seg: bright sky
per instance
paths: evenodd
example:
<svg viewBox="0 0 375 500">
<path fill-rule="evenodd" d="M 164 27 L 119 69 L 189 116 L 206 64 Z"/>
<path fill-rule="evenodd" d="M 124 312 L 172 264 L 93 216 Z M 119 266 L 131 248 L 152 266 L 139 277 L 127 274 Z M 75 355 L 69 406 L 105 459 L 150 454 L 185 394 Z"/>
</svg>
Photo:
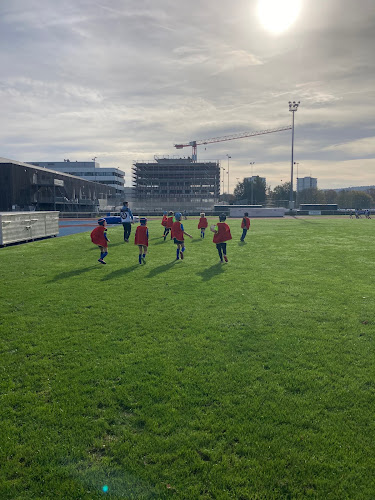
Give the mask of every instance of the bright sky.
<svg viewBox="0 0 375 500">
<path fill-rule="evenodd" d="M 102 167 L 117 166 L 125 171 L 128 185 L 133 160 L 153 160 L 154 155 L 191 155 L 191 149 L 175 150 L 175 143 L 291 125 L 292 115 L 288 108 L 288 100 L 302 101 L 295 117 L 295 155 L 300 177 L 311 175 L 318 178 L 318 187 L 323 188 L 375 184 L 375 56 L 375 0 L 262 0 L 266 5 L 259 5 L 257 0 L 86 0 L 13 0 L 0 3 L 1 74 L 0 79 L 0 156 L 20 161 L 60 161 L 64 159 L 89 161 L 95 156 Z M 249 162 L 254 161 L 253 174 L 265 177 L 272 187 L 290 179 L 291 153 L 291 131 L 202 146 L 198 149 L 198 160 L 220 160 L 226 169 L 229 154 L 231 191 L 239 178 L 251 175 Z"/>
</svg>

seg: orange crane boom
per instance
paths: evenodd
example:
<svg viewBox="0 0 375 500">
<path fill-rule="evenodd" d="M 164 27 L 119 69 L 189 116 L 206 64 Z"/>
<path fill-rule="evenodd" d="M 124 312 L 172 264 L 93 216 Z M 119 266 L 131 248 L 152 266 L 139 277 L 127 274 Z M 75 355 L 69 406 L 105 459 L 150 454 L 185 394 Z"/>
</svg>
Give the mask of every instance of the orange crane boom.
<svg viewBox="0 0 375 500">
<path fill-rule="evenodd" d="M 251 132 L 246 132 L 234 134 L 226 136 L 219 137 L 187 142 L 189 143 L 177 144 L 173 145 L 177 149 L 181 149 L 185 147 L 192 146 L 192 156 L 193 162 L 197 162 L 197 146 L 202 145 L 232 140 L 249 137 L 279 132 L 292 129 L 291 125 L 283 127 L 273 129 L 269 129 L 261 131 Z"/>
</svg>

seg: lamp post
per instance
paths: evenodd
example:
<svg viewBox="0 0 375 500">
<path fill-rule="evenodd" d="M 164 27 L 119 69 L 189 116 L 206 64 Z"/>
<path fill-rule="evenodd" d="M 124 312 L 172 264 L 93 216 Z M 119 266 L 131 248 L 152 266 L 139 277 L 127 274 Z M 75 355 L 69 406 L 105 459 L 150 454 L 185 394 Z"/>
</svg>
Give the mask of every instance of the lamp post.
<svg viewBox="0 0 375 500">
<path fill-rule="evenodd" d="M 225 171 L 226 169 L 223 167 L 221 167 L 223 171 L 223 181 L 222 179 L 223 187 L 223 196 L 224 194 L 224 185 Z"/>
<path fill-rule="evenodd" d="M 227 171 L 228 177 L 228 196 L 229 194 L 229 160 L 231 157 L 230 155 L 226 154 L 226 155 L 228 159 L 228 167 Z"/>
<path fill-rule="evenodd" d="M 253 205 L 253 166 L 255 163 L 256 162 L 251 162 L 249 163 L 251 166 L 251 205 Z"/>
<path fill-rule="evenodd" d="M 291 158 L 291 176 L 290 197 L 290 209 L 294 209 L 293 192 L 293 168 L 294 164 L 293 160 L 294 148 L 294 116 L 300 104 L 300 101 L 297 102 L 293 101 L 294 102 L 289 101 L 289 111 L 292 112 L 292 137 Z"/>
<path fill-rule="evenodd" d="M 297 174 L 296 181 L 297 179 L 296 194 L 296 203 L 298 209 L 298 190 L 299 192 L 298 185 L 299 178 L 298 174 L 298 170 L 299 162 L 294 162 L 294 166 L 295 164 L 297 169 Z"/>
</svg>

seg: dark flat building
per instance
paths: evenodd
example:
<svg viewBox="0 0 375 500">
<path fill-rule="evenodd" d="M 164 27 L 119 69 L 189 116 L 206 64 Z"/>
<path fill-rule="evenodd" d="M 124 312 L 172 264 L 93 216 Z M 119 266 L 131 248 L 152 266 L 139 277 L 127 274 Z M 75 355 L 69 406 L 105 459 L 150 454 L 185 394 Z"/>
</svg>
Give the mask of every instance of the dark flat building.
<svg viewBox="0 0 375 500">
<path fill-rule="evenodd" d="M 116 189 L 102 184 L 84 180 L 78 177 L 4 158 L 0 158 L 0 211 L 23 210 L 57 210 L 65 212 L 91 212 L 118 204 L 116 200 Z"/>
</svg>

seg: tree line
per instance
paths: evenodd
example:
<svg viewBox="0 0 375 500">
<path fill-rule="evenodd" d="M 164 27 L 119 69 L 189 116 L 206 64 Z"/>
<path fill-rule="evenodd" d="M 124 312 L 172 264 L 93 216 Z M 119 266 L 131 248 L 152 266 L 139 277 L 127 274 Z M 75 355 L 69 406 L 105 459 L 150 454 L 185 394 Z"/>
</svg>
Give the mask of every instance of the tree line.
<svg viewBox="0 0 375 500">
<path fill-rule="evenodd" d="M 346 190 L 345 189 L 338 192 L 334 190 L 323 190 L 316 188 L 309 188 L 298 192 L 294 191 L 293 196 L 297 207 L 302 204 L 337 204 L 339 208 L 346 209 L 344 208 L 361 209 L 375 207 L 375 189 L 369 189 L 368 191 Z M 236 185 L 233 195 L 224 195 L 227 202 L 235 202 L 243 204 L 264 205 L 265 203 L 276 206 L 288 206 L 290 198 L 290 182 L 286 182 L 277 186 L 272 190 L 266 186 L 266 182 L 258 176 L 254 176 L 253 182 L 249 179 L 244 179 Z"/>
</svg>

